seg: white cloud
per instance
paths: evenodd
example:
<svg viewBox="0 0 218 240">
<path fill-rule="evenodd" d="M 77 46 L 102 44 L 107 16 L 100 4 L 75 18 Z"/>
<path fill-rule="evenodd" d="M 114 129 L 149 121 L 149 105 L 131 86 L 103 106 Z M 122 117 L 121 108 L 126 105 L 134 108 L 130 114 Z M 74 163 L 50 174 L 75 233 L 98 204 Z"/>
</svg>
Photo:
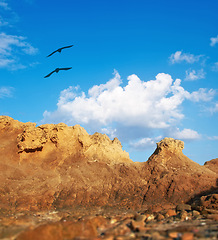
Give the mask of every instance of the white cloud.
<svg viewBox="0 0 218 240">
<path fill-rule="evenodd" d="M 171 89 L 173 81 L 170 75 L 166 74 L 158 74 L 156 80 L 152 80 L 147 82 L 143 82 L 134 74 L 128 77 L 128 83 L 125 87 L 121 87 L 121 79 L 118 73 L 115 71 L 115 77 L 105 84 L 102 84 L 98 86 L 93 86 L 88 92 L 88 97 L 83 91 L 79 95 L 74 91 L 73 87 L 70 87 L 61 92 L 60 98 L 57 105 L 60 113 L 64 115 L 69 114 L 75 122 L 80 122 L 86 124 L 93 122 L 105 126 L 113 122 L 118 122 L 128 126 L 134 126 L 136 125 L 154 128 L 163 128 L 168 126 L 171 121 L 178 119 L 180 119 L 184 116 L 178 111 L 177 106 L 181 102 L 171 97 L 167 98 L 166 95 L 173 90 Z"/>
<path fill-rule="evenodd" d="M 36 54 L 38 50 L 30 45 L 29 43 L 25 41 L 26 38 L 22 36 L 10 35 L 5 34 L 7 33 L 0 33 L 0 54 L 3 54 L 7 56 L 12 54 L 11 53 L 13 49 L 13 47 L 17 47 L 23 52 L 30 55 Z"/>
<path fill-rule="evenodd" d="M 190 129 L 186 129 L 186 128 L 180 131 L 179 128 L 175 127 L 167 129 L 167 130 L 164 135 L 167 136 L 172 137 L 176 139 L 183 140 L 196 140 L 201 138 L 201 136 L 197 131 Z M 155 137 L 148 137 L 130 141 L 129 145 L 132 149 L 141 151 L 139 150 L 154 149 L 155 147 L 157 142 L 158 142 L 165 137 L 161 136 Z"/>
<path fill-rule="evenodd" d="M 7 66 L 15 62 L 13 59 L 7 59 L 3 57 L 2 58 L 0 54 L 0 68 L 6 67 Z"/>
<path fill-rule="evenodd" d="M 213 37 L 209 39 L 211 40 L 210 46 L 212 46 L 212 47 L 216 45 L 218 42 L 218 34 L 217 37 Z"/>
<path fill-rule="evenodd" d="M 38 49 L 33 47 L 27 42 L 24 40 L 27 38 L 20 36 L 12 35 L 8 35 L 5 33 L 0 33 L 0 68 L 7 67 L 13 70 L 16 69 L 25 67 L 23 64 L 19 63 L 17 56 L 18 55 L 22 53 L 29 55 L 33 55 L 37 53 Z"/>
<path fill-rule="evenodd" d="M 208 90 L 204 88 L 200 88 L 200 89 L 197 90 L 199 91 L 195 91 L 191 93 L 187 94 L 186 98 L 194 102 L 198 102 L 202 101 L 206 102 L 211 101 L 214 97 L 216 93 L 217 92 L 213 89 Z"/>
<path fill-rule="evenodd" d="M 100 84 L 99 86 L 97 85 L 93 86 L 88 92 L 88 94 L 92 97 L 96 98 L 99 95 L 104 91 L 106 90 L 112 92 L 115 88 L 120 87 L 118 86 L 122 83 L 121 78 L 118 72 L 116 71 L 114 71 L 114 73 L 115 77 L 107 82 L 106 84 Z"/>
<path fill-rule="evenodd" d="M 201 69 L 197 71 L 195 70 L 188 70 L 186 71 L 186 75 L 185 80 L 190 81 L 194 81 L 200 79 L 204 79 L 206 74 L 203 69 Z"/>
<path fill-rule="evenodd" d="M 157 137 L 147 137 L 138 139 L 131 141 L 130 141 L 129 145 L 133 150 L 140 151 L 148 149 L 154 149 L 156 145 L 157 141 L 158 142 L 165 137 L 170 137 L 181 140 L 186 141 L 197 140 L 201 138 L 201 136 L 197 131 L 190 129 L 188 129 L 186 128 L 180 131 L 180 129 L 176 127 L 170 127 L 164 131 L 164 134 Z"/>
<path fill-rule="evenodd" d="M 129 144 L 129 146 L 135 150 L 144 150 L 152 148 L 155 148 L 156 142 L 160 141 L 162 137 L 163 136 L 159 136 L 154 138 L 148 138 L 150 137 L 140 139 L 136 141 L 131 141 Z"/>
<path fill-rule="evenodd" d="M 171 137 L 182 140 L 193 140 L 200 139 L 201 137 L 201 136 L 197 131 L 190 129 L 188 129 L 186 128 L 181 131 L 177 128 L 173 129 L 172 131 L 172 128 L 169 132 Z"/>
<path fill-rule="evenodd" d="M 218 136 L 211 136 L 213 137 L 208 137 L 209 140 L 216 141 L 218 140 Z"/>
<path fill-rule="evenodd" d="M 191 63 L 191 64 L 195 62 L 198 62 L 203 55 L 196 55 L 196 56 L 192 54 L 188 53 L 183 53 L 182 51 L 178 51 L 174 53 L 169 57 L 170 61 L 172 64 L 184 62 Z"/>
<path fill-rule="evenodd" d="M 110 128 L 102 128 L 101 131 L 101 133 L 103 133 L 107 135 L 112 139 L 116 137 L 117 135 L 117 129 L 115 128 L 116 129 Z"/>
<path fill-rule="evenodd" d="M 12 97 L 14 89 L 13 87 L 0 87 L 0 98 Z"/>
<path fill-rule="evenodd" d="M 25 37 L 21 36 L 14 35 L 10 35 L 4 32 L 0 32 L 0 68 L 6 68 L 12 70 L 22 69 L 26 67 L 31 65 L 30 61 L 25 58 L 28 55 L 35 55 L 38 51 L 38 49 L 34 47 L 29 43 L 27 42 Z M 5 26 L 9 27 L 13 26 L 9 22 L 14 22 L 18 20 L 18 16 L 17 15 L 9 6 L 8 1 L 4 0 L 0 0 L 0 10 L 3 10 L 1 15 L 0 16 L 0 27 L 5 27 Z M 23 61 L 27 61 L 24 65 Z"/>
<path fill-rule="evenodd" d="M 209 110 L 211 113 L 212 114 L 217 113 L 218 111 L 218 103 L 214 103 L 212 107 L 209 108 Z"/>
<path fill-rule="evenodd" d="M 121 132 L 124 131 L 126 135 L 130 134 L 134 135 L 134 131 L 142 132 L 149 129 L 167 129 L 182 120 L 184 116 L 181 110 L 182 102 L 186 100 L 197 102 L 211 100 L 215 94 L 214 90 L 200 89 L 194 92 L 188 92 L 182 87 L 180 79 L 173 80 L 170 75 L 162 73 L 158 73 L 155 80 L 141 81 L 135 74 L 128 76 L 128 83 L 122 87 L 122 83 L 120 75 L 115 71 L 114 78 L 104 84 L 96 85 L 89 89 L 88 94 L 79 90 L 79 87 L 69 87 L 61 92 L 57 105 L 57 110 L 53 112 L 45 111 L 43 115 L 45 117 L 40 123 L 57 122 L 64 122 L 71 125 L 79 124 L 89 129 L 93 129 L 100 132 L 103 129 L 105 133 L 111 132 L 111 136 L 122 135 Z M 185 130 L 181 133 L 188 134 Z"/>
</svg>

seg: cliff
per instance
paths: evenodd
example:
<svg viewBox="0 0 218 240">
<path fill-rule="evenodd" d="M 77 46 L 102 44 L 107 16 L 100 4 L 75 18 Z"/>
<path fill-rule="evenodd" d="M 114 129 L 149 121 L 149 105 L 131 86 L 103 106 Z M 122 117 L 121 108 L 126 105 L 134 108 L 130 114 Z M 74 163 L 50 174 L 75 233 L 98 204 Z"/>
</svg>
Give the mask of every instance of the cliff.
<svg viewBox="0 0 218 240">
<path fill-rule="evenodd" d="M 4 211 L 16 211 L 48 209 L 83 206 L 112 206 L 130 208 L 139 208 L 152 203 L 175 203 L 188 201 L 195 196 L 206 191 L 212 191 L 217 188 L 217 173 L 211 165 L 217 166 L 217 161 L 201 166 L 188 158 L 181 152 L 185 145 L 182 141 L 166 138 L 157 143 L 157 148 L 147 162 L 137 163 L 130 160 L 128 153 L 122 150 L 121 142 L 116 138 L 112 140 L 104 134 L 96 133 L 90 136 L 83 128 L 78 125 L 70 127 L 62 123 L 58 124 L 47 124 L 36 127 L 35 123 L 22 123 L 6 116 L 0 116 L 0 208 Z"/>
</svg>

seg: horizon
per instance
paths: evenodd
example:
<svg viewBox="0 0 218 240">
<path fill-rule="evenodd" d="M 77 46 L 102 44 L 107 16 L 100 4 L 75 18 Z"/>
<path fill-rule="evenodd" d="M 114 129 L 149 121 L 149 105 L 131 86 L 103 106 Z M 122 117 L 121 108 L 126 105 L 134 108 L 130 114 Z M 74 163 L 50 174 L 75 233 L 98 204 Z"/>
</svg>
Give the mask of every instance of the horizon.
<svg viewBox="0 0 218 240">
<path fill-rule="evenodd" d="M 183 153 L 192 160 L 202 165 L 207 161 L 218 157 L 217 145 L 218 141 L 218 99 L 217 95 L 218 81 L 218 17 L 217 13 L 218 5 L 217 0 L 183 1 L 148 1 L 138 0 L 134 2 L 129 0 L 125 1 L 77 1 L 63 0 L 61 5 L 57 1 L 27 0 L 0 0 L 0 115 L 5 115 L 22 122 L 34 122 L 38 125 L 46 123 L 57 123 L 62 122 L 70 126 L 78 124 L 83 127 L 90 134 L 96 132 L 105 133 L 112 139 L 116 136 L 120 141 L 124 150 L 128 152 L 131 160 L 143 162 L 148 159 L 156 148 L 156 143 L 167 136 L 184 141 Z M 71 47 L 47 56 L 60 48 L 71 45 Z M 52 72 L 59 68 L 71 68 L 66 71 Z M 43 78 L 51 73 L 49 77 Z"/>
</svg>

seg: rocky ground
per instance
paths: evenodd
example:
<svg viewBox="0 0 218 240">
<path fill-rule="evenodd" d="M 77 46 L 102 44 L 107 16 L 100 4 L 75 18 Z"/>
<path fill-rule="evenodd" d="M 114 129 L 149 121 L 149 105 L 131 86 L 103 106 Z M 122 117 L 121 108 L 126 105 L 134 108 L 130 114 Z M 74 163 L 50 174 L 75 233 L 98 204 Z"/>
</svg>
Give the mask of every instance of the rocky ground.
<svg viewBox="0 0 218 240">
<path fill-rule="evenodd" d="M 64 124 L 48 124 L 36 127 L 35 123 L 22 123 L 6 116 L 0 116 L 0 239 L 119 239 L 217 239 L 218 205 L 218 159 L 207 161 L 203 167 L 194 162 L 182 153 L 184 142 L 170 138 L 166 138 L 157 143 L 157 148 L 147 161 L 138 163 L 132 161 L 127 152 L 123 151 L 120 141 L 116 138 L 112 140 L 104 134 L 96 133 L 90 136 L 83 128 L 78 125 L 70 127 Z"/>
<path fill-rule="evenodd" d="M 139 211 L 103 207 L 64 209 L 57 211 L 37 212 L 33 213 L 29 212 L 24 212 L 1 216 L 0 239 L 33 240 L 43 240 L 52 239 L 56 240 L 73 239 L 108 239 L 106 240 L 121 239 L 162 240 L 166 239 L 171 240 L 214 239 L 218 239 L 218 194 L 211 194 L 197 199 L 191 204 L 180 204 L 176 206 L 171 204 L 161 205 L 151 205 L 143 210 Z"/>
</svg>

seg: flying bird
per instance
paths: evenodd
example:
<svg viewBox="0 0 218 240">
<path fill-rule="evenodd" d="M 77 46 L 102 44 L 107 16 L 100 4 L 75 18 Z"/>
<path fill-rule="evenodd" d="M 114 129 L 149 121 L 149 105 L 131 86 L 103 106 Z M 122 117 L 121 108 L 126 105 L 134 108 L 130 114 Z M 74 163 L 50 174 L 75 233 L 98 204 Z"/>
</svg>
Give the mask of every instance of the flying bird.
<svg viewBox="0 0 218 240">
<path fill-rule="evenodd" d="M 50 76 L 55 72 L 57 73 L 61 70 L 69 70 L 73 67 L 70 67 L 66 68 L 57 68 L 53 71 L 44 77 L 45 78 L 49 77 Z"/>
<path fill-rule="evenodd" d="M 68 48 L 70 48 L 75 45 L 68 45 L 70 46 L 66 46 L 58 49 L 53 52 L 46 57 L 49 57 L 55 53 L 57 52 L 61 53 L 62 50 Z"/>
</svg>

